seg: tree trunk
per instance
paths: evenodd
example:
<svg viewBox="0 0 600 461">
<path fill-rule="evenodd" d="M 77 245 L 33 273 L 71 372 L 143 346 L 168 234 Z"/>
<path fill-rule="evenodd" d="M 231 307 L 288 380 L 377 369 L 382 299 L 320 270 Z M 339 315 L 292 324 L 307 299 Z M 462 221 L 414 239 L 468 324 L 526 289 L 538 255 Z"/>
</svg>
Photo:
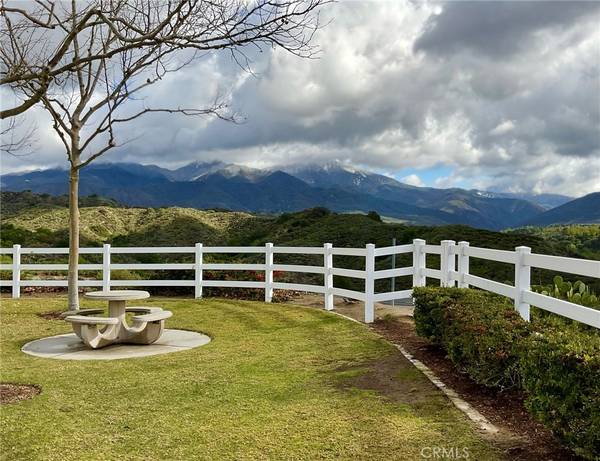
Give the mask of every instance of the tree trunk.
<svg viewBox="0 0 600 461">
<path fill-rule="evenodd" d="M 79 170 L 71 166 L 70 173 L 69 218 L 69 254 L 68 277 L 68 306 L 69 310 L 79 310 L 78 281 L 79 238 L 80 217 L 79 212 L 78 196 L 79 176 Z"/>
</svg>

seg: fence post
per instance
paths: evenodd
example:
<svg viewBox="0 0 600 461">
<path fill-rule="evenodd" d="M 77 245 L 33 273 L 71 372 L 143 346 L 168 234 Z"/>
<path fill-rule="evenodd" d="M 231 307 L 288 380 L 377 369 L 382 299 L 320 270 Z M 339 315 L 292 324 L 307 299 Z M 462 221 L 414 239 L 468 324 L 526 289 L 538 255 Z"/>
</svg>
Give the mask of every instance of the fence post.
<svg viewBox="0 0 600 461">
<path fill-rule="evenodd" d="M 110 244 L 103 244 L 102 273 L 102 291 L 110 291 L 110 282 L 111 278 L 110 265 L 111 261 L 110 250 L 111 247 Z"/>
<path fill-rule="evenodd" d="M 21 246 L 18 244 L 13 244 L 13 256 L 12 279 L 12 298 L 20 298 L 20 290 L 21 252 Z"/>
<path fill-rule="evenodd" d="M 333 265 L 332 243 L 324 243 L 324 284 L 325 292 L 324 296 L 325 310 L 333 310 L 334 308 L 333 283 L 333 275 L 332 271 Z"/>
<path fill-rule="evenodd" d="M 454 287 L 454 281 L 450 272 L 455 270 L 455 256 L 452 252 L 453 248 L 456 242 L 452 240 L 442 240 L 441 243 L 440 268 L 441 275 L 440 278 L 440 286 L 445 287 Z"/>
<path fill-rule="evenodd" d="M 273 295 L 273 268 L 272 270 L 273 262 L 273 243 L 266 243 L 265 246 L 265 302 L 271 302 Z"/>
<path fill-rule="evenodd" d="M 202 285 L 203 277 L 203 271 L 202 267 L 203 263 L 203 243 L 195 243 L 195 261 L 194 265 L 195 275 L 195 281 L 194 285 L 195 289 L 195 299 L 202 298 L 203 287 Z"/>
<path fill-rule="evenodd" d="M 469 246 L 469 242 L 465 241 L 458 242 L 458 271 L 459 275 L 458 278 L 458 288 L 469 288 L 469 284 L 465 280 L 465 274 L 469 274 L 469 257 L 466 253 L 466 251 Z"/>
<path fill-rule="evenodd" d="M 426 278 L 423 272 L 426 266 L 426 255 L 424 249 L 426 242 L 422 239 L 413 239 L 413 287 L 420 287 L 426 285 Z"/>
<path fill-rule="evenodd" d="M 396 253 L 394 252 L 391 256 L 391 268 L 392 270 L 396 269 Z M 390 290 L 392 293 L 396 291 L 395 286 L 395 277 L 391 277 L 391 285 Z M 395 237 L 392 240 L 392 246 L 395 247 L 397 243 L 397 241 Z M 392 303 L 392 307 L 395 307 L 395 298 L 391 300 Z"/>
<path fill-rule="evenodd" d="M 374 289 L 375 255 L 375 244 L 367 244 L 366 247 L 365 274 L 365 311 L 364 315 L 365 323 L 372 323 L 374 320 Z"/>
<path fill-rule="evenodd" d="M 523 302 L 523 293 L 530 290 L 531 270 L 531 266 L 525 264 L 525 257 L 531 253 L 531 248 L 525 246 L 515 247 L 515 249 L 517 256 L 517 260 L 515 264 L 515 295 L 514 306 L 524 320 L 529 321 L 530 319 L 530 304 Z"/>
</svg>

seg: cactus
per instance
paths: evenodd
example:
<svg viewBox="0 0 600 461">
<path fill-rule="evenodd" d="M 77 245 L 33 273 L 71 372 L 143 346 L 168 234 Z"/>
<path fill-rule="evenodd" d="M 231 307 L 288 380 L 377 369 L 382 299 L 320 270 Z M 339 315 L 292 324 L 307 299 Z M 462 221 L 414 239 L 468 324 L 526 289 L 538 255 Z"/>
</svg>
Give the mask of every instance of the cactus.
<svg viewBox="0 0 600 461">
<path fill-rule="evenodd" d="M 570 302 L 588 307 L 600 307 L 600 303 L 597 295 L 591 291 L 589 287 L 583 282 L 579 280 L 572 283 L 564 280 L 561 276 L 558 275 L 553 278 L 553 285 L 549 286 L 539 286 L 533 287 L 533 290 L 544 295 L 566 300 Z"/>
<path fill-rule="evenodd" d="M 555 286 L 560 285 L 563 283 L 563 278 L 560 276 L 558 275 L 554 277 L 553 280 Z"/>
</svg>

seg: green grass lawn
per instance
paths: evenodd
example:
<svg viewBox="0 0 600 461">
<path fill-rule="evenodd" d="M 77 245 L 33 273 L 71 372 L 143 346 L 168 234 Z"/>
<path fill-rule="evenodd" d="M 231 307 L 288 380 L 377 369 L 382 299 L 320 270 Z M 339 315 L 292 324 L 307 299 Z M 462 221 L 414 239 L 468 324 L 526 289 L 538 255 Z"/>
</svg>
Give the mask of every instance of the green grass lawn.
<svg viewBox="0 0 600 461">
<path fill-rule="evenodd" d="M 184 299 L 149 302 L 171 309 L 175 315 L 168 322 L 169 327 L 201 331 L 212 337 L 212 343 L 193 350 L 144 358 L 110 361 L 67 361 L 36 358 L 19 352 L 24 343 L 41 337 L 69 332 L 69 326 L 61 320 L 45 320 L 34 314 L 64 308 L 66 301 L 60 298 L 24 298 L 15 302 L 4 298 L 1 309 L 1 381 L 41 385 L 42 393 L 31 400 L 1 406 L 0 458 L 15 460 L 73 460 L 310 459 L 420 459 L 423 447 L 467 448 L 471 459 L 497 460 L 497 452 L 478 435 L 466 418 L 389 344 L 363 326 L 326 312 L 287 305 L 213 299 L 202 301 Z M 86 307 L 99 303 L 83 302 Z"/>
</svg>

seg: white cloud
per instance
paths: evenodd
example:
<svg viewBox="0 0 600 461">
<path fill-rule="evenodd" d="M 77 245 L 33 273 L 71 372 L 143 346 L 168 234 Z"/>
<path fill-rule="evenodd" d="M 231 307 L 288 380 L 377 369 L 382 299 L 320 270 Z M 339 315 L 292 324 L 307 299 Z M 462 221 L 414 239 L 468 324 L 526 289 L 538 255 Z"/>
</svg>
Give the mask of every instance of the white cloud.
<svg viewBox="0 0 600 461">
<path fill-rule="evenodd" d="M 507 120 L 500 123 L 494 128 L 490 131 L 490 135 L 494 136 L 503 135 L 513 130 L 514 130 L 515 126 L 514 122 L 511 120 Z"/>
<path fill-rule="evenodd" d="M 406 184 L 414 186 L 417 186 L 421 187 L 426 185 L 424 183 L 419 176 L 415 174 L 412 174 L 401 178 L 400 181 Z"/>
</svg>

